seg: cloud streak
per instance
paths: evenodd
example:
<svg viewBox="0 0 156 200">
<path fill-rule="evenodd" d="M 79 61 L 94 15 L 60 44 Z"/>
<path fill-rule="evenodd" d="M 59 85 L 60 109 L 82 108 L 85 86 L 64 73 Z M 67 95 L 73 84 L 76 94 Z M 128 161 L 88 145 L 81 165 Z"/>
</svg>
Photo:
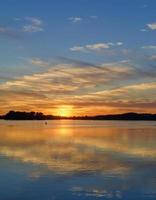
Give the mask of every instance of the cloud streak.
<svg viewBox="0 0 156 200">
<path fill-rule="evenodd" d="M 67 19 L 69 20 L 73 23 L 77 23 L 82 21 L 84 19 L 80 17 L 71 17 Z"/>
<path fill-rule="evenodd" d="M 71 51 L 75 51 L 76 53 L 76 51 L 81 52 L 97 52 L 101 51 L 105 49 L 109 49 L 109 48 L 123 45 L 123 43 L 121 42 L 111 43 L 113 42 L 109 42 L 107 43 L 102 43 L 88 44 L 84 46 L 75 46 L 70 48 Z"/>
<path fill-rule="evenodd" d="M 146 45 L 148 46 L 144 46 L 141 48 L 146 49 L 151 49 L 156 50 L 156 45 Z"/>
<path fill-rule="evenodd" d="M 33 58 L 28 60 L 30 64 L 35 65 L 33 66 L 47 67 L 49 66 L 49 63 L 45 61 L 41 60 L 43 59 L 37 58 Z"/>
</svg>

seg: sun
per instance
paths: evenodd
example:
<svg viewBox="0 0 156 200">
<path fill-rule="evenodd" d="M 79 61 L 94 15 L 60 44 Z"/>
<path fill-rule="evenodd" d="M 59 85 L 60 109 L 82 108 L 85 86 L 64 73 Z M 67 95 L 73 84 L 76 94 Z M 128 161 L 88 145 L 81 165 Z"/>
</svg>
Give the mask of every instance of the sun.
<svg viewBox="0 0 156 200">
<path fill-rule="evenodd" d="M 57 110 L 57 115 L 61 116 L 68 117 L 72 115 L 72 106 L 60 106 Z"/>
</svg>

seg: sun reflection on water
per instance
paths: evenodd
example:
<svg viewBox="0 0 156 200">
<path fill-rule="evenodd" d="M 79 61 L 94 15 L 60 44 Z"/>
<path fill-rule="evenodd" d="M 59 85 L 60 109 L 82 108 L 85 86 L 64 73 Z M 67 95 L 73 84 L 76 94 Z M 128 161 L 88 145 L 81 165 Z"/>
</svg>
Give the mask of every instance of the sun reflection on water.
<svg viewBox="0 0 156 200">
<path fill-rule="evenodd" d="M 120 158 L 123 156 L 128 156 L 140 158 L 156 158 L 156 150 L 155 146 L 151 146 L 156 135 L 149 131 L 148 135 L 136 129 L 134 131 L 130 129 L 113 128 L 107 127 L 80 127 L 75 128 L 75 126 L 69 128 L 71 122 L 67 122 L 59 122 L 61 126 L 42 128 L 44 127 L 28 129 L 28 127 L 19 126 L 13 127 L 8 126 L 0 135 L 1 136 L 0 147 L 0 153 L 13 158 L 18 159 L 24 162 L 33 163 L 43 165 L 54 171 L 68 173 L 66 172 L 90 171 L 100 171 L 102 172 L 110 170 L 117 173 L 126 172 L 131 168 Z M 114 153 L 121 155 L 115 157 Z M 148 144 L 150 141 L 150 147 Z"/>
</svg>

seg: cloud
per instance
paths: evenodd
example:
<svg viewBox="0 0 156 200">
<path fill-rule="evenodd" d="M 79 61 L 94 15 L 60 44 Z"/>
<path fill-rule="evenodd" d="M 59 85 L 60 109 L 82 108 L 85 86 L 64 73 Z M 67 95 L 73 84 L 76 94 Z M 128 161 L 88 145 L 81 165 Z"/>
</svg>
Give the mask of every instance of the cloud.
<svg viewBox="0 0 156 200">
<path fill-rule="evenodd" d="M 119 112 L 123 111 L 124 112 L 132 110 L 133 112 L 136 111 L 144 112 L 148 110 L 150 110 L 150 112 L 155 112 L 156 110 L 152 108 L 156 106 L 156 92 L 155 94 L 156 86 L 156 82 L 148 82 L 146 83 L 141 83 L 133 84 L 125 86 L 120 86 L 122 87 L 112 89 L 108 89 L 90 93 L 82 96 L 77 96 L 77 97 L 73 103 L 73 107 L 75 105 L 81 107 L 92 107 L 97 111 L 98 109 L 100 114 L 101 113 L 100 108 L 102 109 L 109 110 L 110 108 Z M 70 100 L 67 102 L 70 103 Z"/>
<path fill-rule="evenodd" d="M 18 29 L 15 25 L 15 27 L 11 26 L 0 26 L 0 35 L 1 35 L 8 38 L 12 39 L 16 39 L 18 40 L 22 38 L 23 36 L 23 32 L 28 33 L 32 33 L 39 32 L 44 30 L 43 27 L 43 21 L 41 19 L 33 17 L 27 17 L 23 18 L 14 18 L 14 22 L 15 20 L 17 24 L 18 22 Z"/>
<path fill-rule="evenodd" d="M 32 74 L 19 77 L 17 79 L 11 80 L 6 79 L 0 85 L 0 105 L 3 109 L 1 111 L 8 111 L 8 109 L 17 109 L 37 110 L 49 113 L 49 110 L 54 110 L 54 107 L 59 107 L 59 105 L 72 105 L 74 108 L 75 114 L 80 115 L 85 113 L 90 114 L 99 114 L 103 112 L 108 113 L 134 110 L 139 111 L 144 111 L 152 108 L 156 101 L 156 92 L 155 73 L 154 69 L 148 73 L 148 68 L 145 72 L 137 68 L 131 64 L 128 61 L 102 64 L 98 66 L 83 62 L 71 60 L 67 58 L 67 63 L 57 64 L 54 65 L 47 61 L 37 58 L 33 58 L 28 61 L 33 65 L 45 67 L 42 72 Z"/>
<path fill-rule="evenodd" d="M 151 49 L 155 50 L 156 49 L 156 45 L 148 45 L 146 46 L 141 47 L 144 49 Z"/>
<path fill-rule="evenodd" d="M 32 17 L 26 17 L 25 20 L 26 20 L 34 24 L 34 25 L 39 26 L 43 24 L 42 20 L 38 18 Z"/>
<path fill-rule="evenodd" d="M 116 45 L 119 46 L 123 45 L 123 42 L 117 42 Z"/>
<path fill-rule="evenodd" d="M 39 32 L 44 30 L 43 27 L 43 23 L 41 19 L 34 17 L 25 17 L 25 22 L 26 20 L 27 24 L 23 26 L 23 31 L 26 32 L 33 32 L 31 33 L 35 32 Z"/>
<path fill-rule="evenodd" d="M 134 89 L 143 90 L 154 89 L 155 91 L 156 87 L 156 82 L 150 82 L 146 83 L 142 83 L 134 85 L 127 86 L 126 88 L 129 89 Z"/>
<path fill-rule="evenodd" d="M 67 19 L 69 20 L 73 23 L 75 23 L 79 22 L 83 20 L 81 17 L 71 17 Z"/>
<path fill-rule="evenodd" d="M 99 51 L 106 49 L 108 49 L 114 46 L 120 46 L 124 44 L 121 42 L 114 43 L 110 42 L 106 43 L 102 43 L 90 44 L 83 46 L 75 46 L 70 48 L 71 51 L 76 51 L 85 52 L 96 51 L 94 52 Z"/>
<path fill-rule="evenodd" d="M 87 45 L 84 47 L 88 50 L 93 50 L 98 51 L 98 50 L 110 48 L 112 45 L 113 47 L 113 43 L 96 43 L 98 44 Z"/>
<path fill-rule="evenodd" d="M 28 59 L 29 63 L 33 64 L 32 65 L 44 67 L 48 67 L 49 65 L 49 63 L 45 61 L 41 60 L 43 59 L 37 58 L 33 58 L 29 60 Z"/>
<path fill-rule="evenodd" d="M 148 28 L 152 30 L 156 30 L 156 22 L 152 22 L 154 23 L 147 24 Z"/>
<path fill-rule="evenodd" d="M 26 76 L 20 79 L 12 81 L 8 81 L 4 84 L 1 84 L 1 89 L 11 89 L 9 88 L 25 91 L 25 90 L 38 91 L 53 92 L 57 93 L 62 94 L 69 92 L 69 93 L 74 92 L 83 88 L 93 88 L 97 85 L 105 83 L 106 84 L 112 82 L 112 79 L 116 79 L 131 75 L 133 73 L 131 68 L 124 66 L 126 67 L 118 66 L 108 66 L 104 65 L 98 68 L 90 66 L 86 67 L 87 68 L 72 65 L 68 64 L 61 64 L 63 65 L 59 65 L 53 66 L 45 72 Z M 35 64 L 39 65 L 43 65 L 41 60 L 35 60 Z M 95 82 L 95 76 L 97 80 Z"/>
<path fill-rule="evenodd" d="M 140 31 L 144 32 L 148 32 L 148 30 L 146 29 L 141 29 Z"/>
<path fill-rule="evenodd" d="M 83 52 L 84 51 L 85 53 L 85 48 L 82 46 L 75 46 L 69 49 L 72 51 L 78 51 Z"/>
<path fill-rule="evenodd" d="M 69 96 L 73 97 L 79 94 L 84 94 L 89 91 L 96 90 L 97 87 L 101 87 L 104 85 L 103 89 L 106 87 L 111 87 L 114 83 L 127 78 L 133 76 L 133 69 L 125 66 L 124 67 L 117 65 L 117 62 L 114 67 L 110 65 L 108 66 L 104 65 L 99 67 L 89 66 L 79 66 L 77 62 L 74 64 L 64 64 L 53 66 L 49 69 L 44 68 L 47 70 L 45 72 L 24 76 L 15 80 L 7 81 L 1 84 L 0 85 L 1 90 L 0 92 L 2 98 L 2 91 L 6 92 L 4 96 L 5 100 L 10 93 L 13 94 L 15 91 L 17 97 L 17 93 L 23 97 L 23 92 L 36 93 L 41 94 L 47 97 L 51 101 L 56 102 L 58 99 L 63 101 L 65 96 Z M 42 61 L 38 59 L 33 60 L 34 64 L 43 66 Z M 28 105 L 24 97 L 22 104 Z M 14 98 L 16 102 L 18 98 Z M 30 100 L 30 102 L 33 103 L 33 100 Z M 61 95 L 61 100 L 60 98 Z"/>
<path fill-rule="evenodd" d="M 94 21 L 98 19 L 98 16 L 94 15 L 92 15 L 85 18 L 79 17 L 78 16 L 70 17 L 67 19 L 69 20 L 73 23 L 76 23 L 84 21 L 88 23 L 92 21 Z"/>
</svg>

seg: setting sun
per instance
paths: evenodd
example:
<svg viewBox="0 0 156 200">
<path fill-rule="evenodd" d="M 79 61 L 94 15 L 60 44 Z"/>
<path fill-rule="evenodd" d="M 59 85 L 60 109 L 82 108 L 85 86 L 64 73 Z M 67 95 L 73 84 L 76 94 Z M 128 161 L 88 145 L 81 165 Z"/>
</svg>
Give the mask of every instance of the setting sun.
<svg viewBox="0 0 156 200">
<path fill-rule="evenodd" d="M 72 106 L 60 106 L 57 110 L 56 112 L 58 114 L 56 115 L 63 116 L 67 117 L 72 115 Z"/>
</svg>

